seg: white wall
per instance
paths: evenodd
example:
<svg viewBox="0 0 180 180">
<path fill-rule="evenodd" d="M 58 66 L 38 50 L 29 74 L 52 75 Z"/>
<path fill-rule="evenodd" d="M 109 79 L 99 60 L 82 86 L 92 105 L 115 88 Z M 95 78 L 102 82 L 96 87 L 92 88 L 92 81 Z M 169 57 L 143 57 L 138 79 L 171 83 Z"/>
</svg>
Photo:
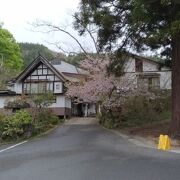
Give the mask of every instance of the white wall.
<svg viewBox="0 0 180 180">
<path fill-rule="evenodd" d="M 12 101 L 16 99 L 18 97 L 16 96 L 0 96 L 0 108 L 4 108 L 4 106 L 6 106 L 9 101 Z"/>
<path fill-rule="evenodd" d="M 66 107 L 71 108 L 71 100 L 67 98 L 66 99 L 64 95 L 58 95 L 56 98 L 56 103 L 54 103 L 49 107 Z M 7 102 L 15 100 L 18 96 L 0 96 L 0 108 L 4 108 L 5 105 L 7 105 Z"/>
<path fill-rule="evenodd" d="M 147 72 L 150 71 L 159 71 L 159 68 L 158 70 L 159 66 L 157 63 L 155 63 L 147 61 L 144 60 L 143 63 L 143 71 Z"/>
<path fill-rule="evenodd" d="M 71 99 L 70 99 L 66 97 L 65 100 L 65 107 L 70 108 L 71 108 Z"/>
<path fill-rule="evenodd" d="M 158 71 L 159 65 L 156 63 L 151 62 L 144 60 L 143 63 L 143 71 L 147 72 L 150 71 Z M 128 58 L 130 59 L 126 61 L 124 65 L 124 71 L 127 72 L 135 72 L 135 59 L 133 58 Z"/>
<path fill-rule="evenodd" d="M 125 60 L 124 68 L 124 72 L 135 72 L 135 59 L 133 58 L 129 58 L 126 62 Z"/>
<path fill-rule="evenodd" d="M 170 68 L 166 67 L 161 67 L 162 71 L 159 71 L 159 65 L 156 63 L 155 63 L 148 61 L 144 60 L 143 63 L 143 72 L 146 73 L 155 73 L 160 74 L 160 88 L 163 89 L 171 89 L 171 72 Z M 135 70 L 135 59 L 133 58 L 131 58 L 125 62 L 124 71 L 126 72 L 125 74 L 125 78 L 126 80 L 129 79 L 129 84 L 137 84 L 137 80 L 136 75 L 137 74 L 139 74 L 138 72 L 136 73 Z M 125 82 L 126 84 L 128 83 L 126 82 Z"/>
<path fill-rule="evenodd" d="M 17 94 L 21 94 L 22 92 L 22 83 L 16 82 L 10 89 L 11 91 L 15 91 Z"/>
<path fill-rule="evenodd" d="M 56 103 L 54 103 L 49 107 L 65 107 L 65 96 L 63 95 L 57 95 L 56 98 Z"/>
<path fill-rule="evenodd" d="M 160 76 L 160 88 L 163 89 L 171 89 L 171 84 L 172 82 L 171 77 L 172 79 L 172 75 L 171 71 L 162 71 L 164 72 L 159 72 Z"/>
</svg>

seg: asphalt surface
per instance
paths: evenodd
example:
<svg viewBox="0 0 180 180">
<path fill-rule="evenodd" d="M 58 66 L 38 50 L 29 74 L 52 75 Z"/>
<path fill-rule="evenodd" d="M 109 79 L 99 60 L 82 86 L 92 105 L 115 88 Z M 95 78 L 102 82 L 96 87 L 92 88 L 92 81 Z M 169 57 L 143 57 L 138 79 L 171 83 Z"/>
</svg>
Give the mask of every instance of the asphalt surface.
<svg viewBox="0 0 180 180">
<path fill-rule="evenodd" d="M 154 149 L 139 147 L 131 143 L 127 140 L 111 132 L 96 125 L 67 124 L 57 128 L 57 129 L 48 135 L 28 142 L 16 147 L 0 153 L 0 180 L 180 180 L 180 154 L 158 151 Z M 2 150 L 10 145 L 5 146 L 0 146 L 0 150 Z"/>
</svg>

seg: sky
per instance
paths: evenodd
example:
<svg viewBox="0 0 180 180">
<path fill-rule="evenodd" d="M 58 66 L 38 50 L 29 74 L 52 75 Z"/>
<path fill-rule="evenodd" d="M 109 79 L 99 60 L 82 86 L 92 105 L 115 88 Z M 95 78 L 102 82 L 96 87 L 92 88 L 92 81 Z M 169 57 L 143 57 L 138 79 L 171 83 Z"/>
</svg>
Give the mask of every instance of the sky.
<svg viewBox="0 0 180 180">
<path fill-rule="evenodd" d="M 64 34 L 62 33 L 52 33 L 50 34 L 37 32 L 31 24 L 38 20 L 42 20 L 52 22 L 53 24 L 57 24 L 63 27 L 68 26 L 67 30 L 69 31 L 76 37 L 80 40 L 82 44 L 88 46 L 88 42 L 86 38 L 78 37 L 78 34 L 72 28 L 72 14 L 77 11 L 78 11 L 78 7 L 80 0 L 15 0 L 17 1 L 10 0 L 6 0 L 1 2 L 0 17 L 0 22 L 4 23 L 3 27 L 9 30 L 13 35 L 17 42 L 29 42 L 43 44 L 47 46 L 51 49 L 56 50 L 55 46 L 50 43 L 60 42 L 60 45 L 68 51 L 76 49 L 77 50 L 79 48 L 75 42 Z"/>
</svg>

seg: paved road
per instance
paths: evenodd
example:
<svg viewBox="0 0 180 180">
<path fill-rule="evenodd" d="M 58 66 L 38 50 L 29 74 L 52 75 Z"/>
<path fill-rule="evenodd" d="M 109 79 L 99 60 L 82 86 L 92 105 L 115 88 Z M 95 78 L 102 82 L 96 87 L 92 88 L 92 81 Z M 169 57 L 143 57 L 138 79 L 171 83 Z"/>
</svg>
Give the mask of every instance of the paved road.
<svg viewBox="0 0 180 180">
<path fill-rule="evenodd" d="M 151 149 L 139 147 L 116 135 L 94 124 L 83 124 L 69 123 L 58 128 L 52 133 L 46 136 L 26 143 L 9 150 L 0 153 L 0 180 L 180 180 L 180 154 L 161 152 Z M 0 146 L 0 150 L 6 147 Z"/>
</svg>

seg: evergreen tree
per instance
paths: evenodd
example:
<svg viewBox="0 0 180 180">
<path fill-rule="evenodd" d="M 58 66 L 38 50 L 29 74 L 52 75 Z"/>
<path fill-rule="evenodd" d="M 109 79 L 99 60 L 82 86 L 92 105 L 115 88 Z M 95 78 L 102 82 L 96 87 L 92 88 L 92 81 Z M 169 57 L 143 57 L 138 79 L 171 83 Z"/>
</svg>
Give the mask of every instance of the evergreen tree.
<svg viewBox="0 0 180 180">
<path fill-rule="evenodd" d="M 134 50 L 138 52 L 146 50 L 150 48 L 153 50 L 159 50 L 161 55 L 163 58 L 172 60 L 172 115 L 171 132 L 172 136 L 180 136 L 180 66 L 180 0 L 81 0 L 79 12 L 75 13 L 75 27 L 81 35 L 85 34 L 87 25 L 91 25 L 97 28 L 98 38 L 98 45 L 101 50 L 109 50 L 113 51 L 118 50 L 118 52 Z"/>
<path fill-rule="evenodd" d="M 43 45 L 31 43 L 19 43 L 19 44 L 21 51 L 23 59 L 23 66 L 24 66 L 23 68 L 27 67 L 39 54 L 39 53 L 43 56 L 49 60 L 53 59 L 57 54 L 57 53 L 52 51 L 45 46 Z"/>
</svg>

